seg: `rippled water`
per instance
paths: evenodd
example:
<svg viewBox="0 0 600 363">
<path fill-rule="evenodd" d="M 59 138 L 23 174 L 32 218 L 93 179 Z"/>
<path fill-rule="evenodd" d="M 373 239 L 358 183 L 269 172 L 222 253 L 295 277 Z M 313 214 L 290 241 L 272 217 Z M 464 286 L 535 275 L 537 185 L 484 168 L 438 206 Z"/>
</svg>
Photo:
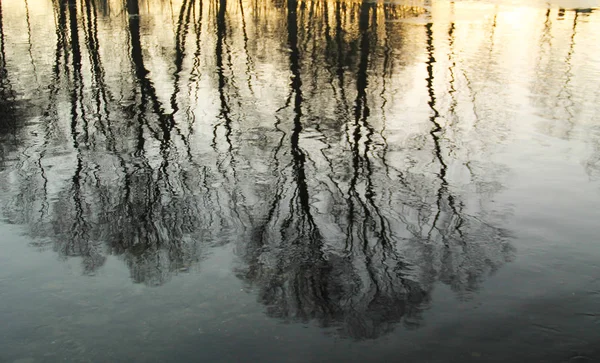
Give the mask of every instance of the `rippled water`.
<svg viewBox="0 0 600 363">
<path fill-rule="evenodd" d="M 454 1 L 357 2 L 342 0 L 122 0 L 13 0 L 0 3 L 0 362 L 108 361 L 305 362 L 600 362 L 600 3 L 596 1 Z"/>
</svg>

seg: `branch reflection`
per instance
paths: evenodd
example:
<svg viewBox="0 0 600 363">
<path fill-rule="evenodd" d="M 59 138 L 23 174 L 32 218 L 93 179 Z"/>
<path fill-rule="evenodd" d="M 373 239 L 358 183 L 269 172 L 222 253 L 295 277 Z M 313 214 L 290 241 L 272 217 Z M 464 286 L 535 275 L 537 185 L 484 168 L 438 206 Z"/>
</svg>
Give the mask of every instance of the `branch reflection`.
<svg viewBox="0 0 600 363">
<path fill-rule="evenodd" d="M 511 236 L 493 199 L 502 186 L 508 169 L 493 160 L 493 151 L 520 126 L 510 123 L 517 107 L 502 85 L 514 81 L 514 72 L 501 64 L 508 51 L 500 40 L 512 29 L 497 9 L 478 25 L 486 29 L 482 36 L 468 35 L 471 25 L 456 18 L 438 20 L 430 7 L 366 1 L 326 0 L 245 1 L 207 0 L 173 0 L 174 17 L 161 1 L 68 0 L 48 2 L 52 11 L 43 24 L 53 38 L 42 40 L 35 31 L 39 16 L 26 23 L 30 45 L 22 51 L 7 51 L 17 30 L 6 27 L 0 2 L 0 174 L 4 217 L 11 223 L 25 225 L 37 248 L 54 250 L 60 257 L 80 259 L 84 275 L 96 274 L 110 257 L 120 259 L 129 269 L 133 282 L 157 286 L 198 267 L 216 246 L 235 245 L 236 276 L 253 290 L 269 316 L 289 322 L 313 322 L 354 340 L 379 338 L 401 324 L 411 329 L 420 325 L 436 285 L 445 284 L 465 300 L 477 291 L 485 279 L 514 257 Z M 523 70 L 537 76 L 519 85 L 532 91 L 532 102 L 557 122 L 545 125 L 546 134 L 572 139 L 591 113 L 574 106 L 586 103 L 583 88 L 595 95 L 597 85 L 583 84 L 577 65 L 587 32 L 585 18 L 596 14 L 563 10 L 558 16 L 572 20 L 563 30 L 552 18 L 553 11 L 541 10 L 532 68 Z M 42 87 L 34 92 L 19 77 L 31 70 Z M 586 166 L 590 175 L 598 171 L 597 147 Z M 593 146 L 599 133 L 588 132 L 585 141 Z M 548 108 L 551 94 L 558 95 L 559 104 Z M 451 14 L 460 13 L 459 5 L 449 4 Z M 28 61 L 42 51 L 46 60 Z M 558 34 L 568 41 L 565 45 L 553 40 Z"/>
</svg>

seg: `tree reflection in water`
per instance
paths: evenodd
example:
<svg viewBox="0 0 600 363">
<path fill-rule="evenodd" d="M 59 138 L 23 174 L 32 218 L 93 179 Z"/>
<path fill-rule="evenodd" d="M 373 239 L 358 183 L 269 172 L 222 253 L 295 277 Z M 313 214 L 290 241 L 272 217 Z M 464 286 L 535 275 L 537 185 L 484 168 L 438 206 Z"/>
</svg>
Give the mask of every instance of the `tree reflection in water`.
<svg viewBox="0 0 600 363">
<path fill-rule="evenodd" d="M 403 20 L 430 16 L 425 8 L 370 2 L 288 0 L 284 3 L 180 0 L 171 49 L 150 46 L 153 34 L 151 12 L 137 0 L 127 0 L 122 13 L 110 1 L 70 0 L 54 2 L 55 39 L 48 91 L 38 103 L 45 110 L 31 127 L 36 135 L 18 141 L 28 146 L 17 166 L 3 166 L 2 178 L 6 183 L 5 217 L 12 223 L 27 224 L 38 248 L 51 248 L 65 258 L 80 257 L 85 274 L 94 274 L 111 254 L 125 261 L 135 282 L 155 286 L 198 265 L 213 246 L 233 243 L 238 257 L 237 276 L 256 290 L 269 315 L 287 321 L 317 322 L 324 327 L 335 327 L 340 335 L 360 339 L 380 337 L 400 323 L 416 328 L 436 282 L 446 283 L 463 297 L 476 290 L 483 279 L 513 257 L 508 232 L 497 226 L 484 207 L 473 209 L 471 205 L 484 205 L 487 196 L 465 191 L 450 177 L 454 167 L 470 162 L 451 135 L 460 133 L 448 120 L 456 117 L 456 97 L 448 110 L 444 106 L 457 90 L 456 77 L 437 79 L 436 43 L 454 45 L 453 24 L 440 40 L 432 23 L 418 27 Z M 407 73 L 425 70 L 425 83 L 421 90 L 428 115 L 403 114 L 393 107 L 404 101 Z M 2 111 L 13 108 L 4 49 L 1 58 Z M 122 40 L 122 49 L 108 44 L 111 35 Z M 455 61 L 449 72 L 458 75 Z M 396 130 L 386 123 L 395 118 Z"/>
<path fill-rule="evenodd" d="M 19 143 L 18 132 L 22 123 L 20 117 L 27 115 L 23 111 L 24 105 L 18 100 L 16 92 L 13 88 L 7 62 L 6 40 L 4 26 L 4 17 L 2 5 L 0 3 L 0 167 L 3 167 L 9 152 L 14 151 Z"/>
<path fill-rule="evenodd" d="M 241 250 L 245 266 L 239 270 L 240 277 L 259 290 L 259 300 L 268 306 L 268 314 L 289 321 L 309 321 L 314 319 L 324 326 L 336 326 L 341 335 L 357 338 L 375 338 L 390 331 L 400 320 L 409 326 L 418 326 L 420 311 L 426 306 L 434 282 L 439 279 L 461 293 L 475 290 L 482 278 L 511 258 L 512 252 L 505 232 L 463 212 L 460 197 L 451 193 L 446 176 L 447 164 L 444 160 L 440 137 L 441 127 L 436 122 L 435 98 L 432 84 L 433 60 L 428 63 L 428 92 L 433 115 L 430 120 L 436 125 L 431 134 L 435 159 L 439 165 L 437 181 L 397 170 L 388 173 L 390 167 L 385 159 L 387 144 L 371 123 L 372 113 L 369 103 L 374 97 L 369 91 L 369 73 L 378 73 L 376 56 L 381 44 L 377 37 L 377 5 L 365 2 L 356 6 L 359 27 L 358 36 L 349 46 L 337 43 L 344 35 L 326 36 L 328 49 L 337 48 L 341 55 L 330 60 L 330 67 L 338 70 L 331 85 L 337 95 L 336 115 L 341 123 L 338 127 L 346 129 L 345 136 L 335 135 L 305 110 L 327 108 L 326 101 L 310 98 L 311 93 L 303 80 L 301 63 L 305 54 L 314 54 L 311 49 L 301 50 L 298 44 L 298 19 L 301 8 L 297 2 L 290 0 L 287 5 L 287 23 L 290 72 L 290 97 L 283 109 L 291 109 L 289 164 L 275 159 L 273 165 L 288 165 L 279 175 L 270 207 Z M 336 29 L 340 30 L 342 6 L 338 2 L 335 9 Z M 321 148 L 301 146 L 302 142 L 310 144 L 314 139 L 322 140 Z M 354 103 L 348 102 L 348 92 L 355 93 Z M 347 78 L 354 81 L 353 91 L 345 83 Z M 300 132 L 310 133 L 310 137 L 300 138 Z M 328 167 L 318 170 L 322 160 Z M 339 60 L 349 63 L 336 65 Z M 432 36 L 428 26 L 428 40 Z"/>
</svg>

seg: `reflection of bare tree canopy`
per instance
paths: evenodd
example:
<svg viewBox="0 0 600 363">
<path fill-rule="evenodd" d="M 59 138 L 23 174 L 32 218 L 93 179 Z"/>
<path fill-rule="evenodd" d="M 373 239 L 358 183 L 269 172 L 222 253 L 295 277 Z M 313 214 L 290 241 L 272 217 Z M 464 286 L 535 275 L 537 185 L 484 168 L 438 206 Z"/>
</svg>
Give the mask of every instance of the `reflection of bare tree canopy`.
<svg viewBox="0 0 600 363">
<path fill-rule="evenodd" d="M 502 83 L 506 77 L 518 77 L 491 61 L 482 66 L 468 57 L 498 61 L 502 49 L 502 15 L 482 20 L 485 36 L 469 35 L 468 25 L 434 22 L 431 8 L 368 1 L 316 0 L 257 1 L 183 0 L 168 2 L 133 0 L 124 1 L 70 0 L 52 2 L 53 39 L 29 49 L 44 49 L 52 64 L 35 64 L 43 91 L 20 98 L 17 65 L 19 52 L 5 52 L 10 42 L 0 7 L 0 138 L 18 140 L 18 146 L 2 148 L 0 175 L 5 217 L 12 223 L 26 224 L 38 247 L 54 249 L 60 256 L 81 258 L 85 274 L 93 274 L 113 255 L 127 263 L 134 281 L 156 286 L 200 263 L 211 247 L 233 242 L 238 259 L 237 276 L 257 292 L 269 315 L 287 321 L 314 321 L 355 339 L 379 337 L 398 325 L 417 326 L 436 283 L 446 284 L 464 299 L 479 288 L 483 280 L 513 257 L 509 232 L 502 228 L 490 199 L 502 186 L 505 169 L 491 160 L 490 154 L 510 133 L 509 121 L 516 109 Z M 531 63 L 533 103 L 547 113 L 548 119 L 566 119 L 566 123 L 550 123 L 543 131 L 566 138 L 596 115 L 583 108 L 583 92 L 598 98 L 598 85 L 584 84 L 575 66 L 591 12 L 562 11 L 560 27 L 550 11 L 540 11 L 538 52 Z M 593 177 L 600 170 L 597 146 L 585 166 Z M 30 97 L 38 108 L 19 114 L 19 101 Z M 585 142 L 597 140 L 597 127 L 588 126 Z"/>
<path fill-rule="evenodd" d="M 353 145 L 353 163 L 355 167 L 348 198 L 341 202 L 348 205 L 347 230 L 348 236 L 344 248 L 333 253 L 324 250 L 332 241 L 320 230 L 328 228 L 315 218 L 315 208 L 311 204 L 311 193 L 323 188 L 309 186 L 308 170 L 309 152 L 301 147 L 300 134 L 303 129 L 305 96 L 302 89 L 303 84 L 301 72 L 298 27 L 299 3 L 295 0 L 289 0 L 287 4 L 287 26 L 291 80 L 288 106 L 292 112 L 292 122 L 289 137 L 291 162 L 280 175 L 270 208 L 265 218 L 255 227 L 249 243 L 244 247 L 246 268 L 240 270 L 240 278 L 260 287 L 259 299 L 268 306 L 268 313 L 272 316 L 290 320 L 308 321 L 316 318 L 323 326 L 342 324 L 340 333 L 358 338 L 376 337 L 390 330 L 403 316 L 414 317 L 418 315 L 418 305 L 423 302 L 425 295 L 417 283 L 407 278 L 406 266 L 391 245 L 384 226 L 382 231 L 373 230 L 371 226 L 378 223 L 356 191 L 360 171 L 355 168 L 359 161 L 358 144 Z M 370 35 L 367 28 L 373 5 L 365 3 L 360 9 L 361 29 L 363 33 L 360 50 L 360 74 L 357 80 L 358 94 L 355 107 L 356 123 L 365 123 L 368 111 L 364 104 L 366 97 L 366 70 L 369 54 L 368 46 Z M 377 241 L 371 246 L 365 246 L 373 236 Z M 353 135 L 361 133 L 357 127 Z"/>
<path fill-rule="evenodd" d="M 578 57 L 590 57 L 586 53 L 594 47 L 586 37 L 593 22 L 590 18 L 598 14 L 592 9 L 548 9 L 544 17 L 544 21 L 538 45 L 539 51 L 535 66 L 536 75 L 532 87 L 535 95 L 534 104 L 539 105 L 543 116 L 549 121 L 540 126 L 544 133 L 565 139 L 578 138 L 581 132 L 590 137 L 588 143 L 592 151 L 588 160 L 584 161 L 585 171 L 596 180 L 600 174 L 600 151 L 598 147 L 598 120 L 600 93 L 600 85 L 596 82 L 591 82 L 585 77 L 596 72 L 592 64 L 579 62 Z"/>
<path fill-rule="evenodd" d="M 9 218 L 18 223 L 32 223 L 34 234 L 50 239 L 53 248 L 63 256 L 82 256 L 85 273 L 92 273 L 103 264 L 108 253 L 122 256 L 130 267 L 133 280 L 150 284 L 161 284 L 174 272 L 186 270 L 201 259 L 200 245 L 210 245 L 214 234 L 224 232 L 223 221 L 213 213 L 216 196 L 201 184 L 209 182 L 206 168 L 194 169 L 188 165 L 189 159 L 180 159 L 174 156 L 186 151 L 187 137 L 175 126 L 174 112 L 166 112 L 145 67 L 141 42 L 137 0 L 128 1 L 130 49 L 134 86 L 124 101 L 117 100 L 108 88 L 97 32 L 97 9 L 93 1 L 70 1 L 56 5 L 57 33 L 56 58 L 48 108 L 44 114 L 45 126 L 43 144 L 36 148 L 34 176 L 24 169 L 24 179 L 16 195 L 23 208 L 17 208 Z M 69 149 L 69 140 L 74 151 L 68 158 L 73 161 L 72 176 L 53 197 L 49 197 L 49 172 L 59 166 L 53 160 L 59 155 L 46 156 L 50 148 Z M 90 78 L 85 80 L 83 46 L 87 47 Z M 179 131 L 184 150 L 173 149 L 175 142 L 171 135 Z M 65 116 L 69 120 L 67 129 L 62 128 Z"/>
<path fill-rule="evenodd" d="M 2 113 L 2 117 L 0 127 L 4 135 L 4 131 L 8 128 L 9 117 L 4 116 L 10 113 L 11 107 L 10 101 L 14 98 L 14 95 L 11 88 L 10 81 L 8 77 L 8 73 L 6 61 L 5 41 L 2 8 L 2 4 L 0 4 L 0 105 Z"/>
<path fill-rule="evenodd" d="M 0 168 L 5 160 L 5 153 L 9 152 L 8 146 L 17 141 L 6 137 L 9 135 L 15 135 L 17 130 L 17 108 L 16 95 L 11 84 L 8 73 L 5 44 L 6 42 L 4 31 L 2 4 L 0 2 L 0 141 L 2 145 L 0 148 Z"/>
</svg>

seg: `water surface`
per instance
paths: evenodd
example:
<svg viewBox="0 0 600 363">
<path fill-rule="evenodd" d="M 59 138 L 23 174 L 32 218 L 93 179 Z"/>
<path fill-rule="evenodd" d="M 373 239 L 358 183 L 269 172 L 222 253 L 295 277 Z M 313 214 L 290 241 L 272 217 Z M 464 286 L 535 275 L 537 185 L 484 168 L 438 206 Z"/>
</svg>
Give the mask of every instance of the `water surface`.
<svg viewBox="0 0 600 363">
<path fill-rule="evenodd" d="M 0 362 L 109 361 L 328 362 L 332 361 L 485 362 L 559 362 L 600 361 L 600 52 L 600 4 L 596 1 L 418 1 L 393 2 L 230 0 L 17 0 L 0 2 Z"/>
</svg>

